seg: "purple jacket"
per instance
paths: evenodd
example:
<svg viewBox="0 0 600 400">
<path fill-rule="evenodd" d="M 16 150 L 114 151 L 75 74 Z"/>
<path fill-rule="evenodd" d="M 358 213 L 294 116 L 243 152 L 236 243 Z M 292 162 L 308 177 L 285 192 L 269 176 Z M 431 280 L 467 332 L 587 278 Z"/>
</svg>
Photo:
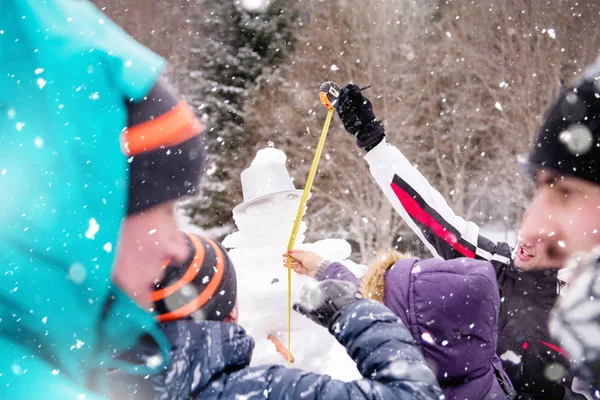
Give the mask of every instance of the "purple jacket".
<svg viewBox="0 0 600 400">
<path fill-rule="evenodd" d="M 464 258 L 448 260 L 429 259 L 421 260 L 412 258 L 398 261 L 385 272 L 385 283 L 384 304 L 403 320 L 437 377 L 447 400 L 509 399 L 498 381 L 495 370 L 510 385 L 495 351 L 497 342 L 498 320 L 500 300 L 494 270 L 489 262 Z M 349 281 L 360 287 L 361 281 L 340 263 L 332 263 L 319 275 L 317 279 L 339 279 Z"/>
</svg>

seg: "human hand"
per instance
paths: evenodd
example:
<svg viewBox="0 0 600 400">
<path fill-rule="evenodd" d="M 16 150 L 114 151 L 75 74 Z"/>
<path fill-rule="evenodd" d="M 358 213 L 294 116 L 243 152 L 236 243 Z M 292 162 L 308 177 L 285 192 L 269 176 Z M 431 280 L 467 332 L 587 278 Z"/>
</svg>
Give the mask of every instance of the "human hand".
<svg viewBox="0 0 600 400">
<path fill-rule="evenodd" d="M 287 269 L 287 263 L 288 253 L 291 258 L 291 268 L 297 273 L 301 275 L 307 275 L 313 279 L 319 266 L 323 262 L 323 258 L 316 253 L 308 250 L 293 249 L 283 255 L 283 264 Z"/>
<path fill-rule="evenodd" d="M 362 93 L 357 85 L 351 83 L 342 88 L 336 110 L 345 127 L 348 132 L 357 138 L 357 145 L 367 151 L 370 150 L 382 141 L 385 136 L 385 131 L 381 122 L 376 120 L 372 104 Z"/>
</svg>

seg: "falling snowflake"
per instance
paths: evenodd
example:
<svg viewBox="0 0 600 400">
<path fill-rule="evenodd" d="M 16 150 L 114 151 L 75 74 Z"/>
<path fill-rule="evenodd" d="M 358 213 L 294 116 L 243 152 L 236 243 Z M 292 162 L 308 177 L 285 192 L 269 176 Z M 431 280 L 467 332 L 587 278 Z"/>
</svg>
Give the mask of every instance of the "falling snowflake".
<svg viewBox="0 0 600 400">
<path fill-rule="evenodd" d="M 339 70 L 340 69 L 337 65 L 333 64 L 330 67 L 330 71 L 334 72 Z"/>
<path fill-rule="evenodd" d="M 87 270 L 82 264 L 76 263 L 69 268 L 68 278 L 72 281 L 77 284 L 80 284 L 84 282 L 87 276 Z"/>
<path fill-rule="evenodd" d="M 89 221 L 89 225 L 88 229 L 85 234 L 86 238 L 94 240 L 96 233 L 98 233 L 100 227 L 95 218 L 91 218 Z"/>
<path fill-rule="evenodd" d="M 153 355 L 148 357 L 146 360 L 146 365 L 151 368 L 155 368 L 159 366 L 163 363 L 163 359 L 162 356 L 157 354 L 158 355 Z"/>
<path fill-rule="evenodd" d="M 38 78 L 36 82 L 38 86 L 40 89 L 44 88 L 47 82 L 43 78 L 39 77 L 41 78 Z"/>
<path fill-rule="evenodd" d="M 592 148 L 593 142 L 593 136 L 589 128 L 585 125 L 575 124 L 577 125 L 572 125 L 564 131 L 559 134 L 559 141 L 565 145 L 570 152 L 577 155 L 587 153 Z"/>
<path fill-rule="evenodd" d="M 44 142 L 42 138 L 38 136 L 36 137 L 35 137 L 33 142 L 35 147 L 39 149 L 41 149 L 43 146 Z"/>
<path fill-rule="evenodd" d="M 494 107 L 500 111 L 503 111 L 503 108 L 501 103 L 500 102 L 496 102 L 494 106 Z"/>
<path fill-rule="evenodd" d="M 435 343 L 433 338 L 431 334 L 429 332 L 425 332 L 421 335 L 421 339 L 425 342 L 430 344 L 434 344 Z"/>
<path fill-rule="evenodd" d="M 71 346 L 70 350 L 79 349 L 81 349 L 85 343 L 82 341 L 78 339 L 76 340 L 76 345 Z"/>
<path fill-rule="evenodd" d="M 12 372 L 16 375 L 21 375 L 22 371 L 22 369 L 20 365 L 16 364 L 12 364 L 11 368 Z"/>
<path fill-rule="evenodd" d="M 501 360 L 510 362 L 514 364 L 520 364 L 521 362 L 521 357 L 519 356 L 514 352 L 510 350 L 508 350 L 500 356 Z"/>
</svg>

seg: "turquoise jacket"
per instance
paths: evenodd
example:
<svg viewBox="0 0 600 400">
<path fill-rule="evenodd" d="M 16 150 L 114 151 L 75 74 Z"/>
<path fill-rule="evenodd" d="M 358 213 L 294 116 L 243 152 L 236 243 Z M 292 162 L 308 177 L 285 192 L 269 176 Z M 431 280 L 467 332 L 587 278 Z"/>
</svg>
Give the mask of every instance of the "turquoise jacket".
<svg viewBox="0 0 600 400">
<path fill-rule="evenodd" d="M 128 368 L 111 359 L 112 355 L 135 344 L 142 334 L 151 334 L 159 344 L 165 361 L 168 357 L 166 339 L 156 328 L 152 315 L 139 308 L 111 284 L 110 276 L 117 245 L 119 227 L 125 215 L 128 185 L 127 160 L 121 151 L 119 135 L 127 123 L 126 99 L 139 100 L 155 85 L 163 66 L 163 60 L 133 40 L 86 0 L 0 0 L 0 399 L 55 399 L 98 398 L 104 390 L 104 373 L 107 368 Z M 145 375 L 153 368 L 128 366 Z"/>
</svg>

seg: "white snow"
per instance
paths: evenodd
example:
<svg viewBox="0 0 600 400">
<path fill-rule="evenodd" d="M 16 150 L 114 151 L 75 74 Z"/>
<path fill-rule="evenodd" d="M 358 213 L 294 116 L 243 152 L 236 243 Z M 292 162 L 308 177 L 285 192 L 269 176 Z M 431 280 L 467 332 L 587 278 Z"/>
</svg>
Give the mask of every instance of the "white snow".
<svg viewBox="0 0 600 400">
<path fill-rule="evenodd" d="M 273 163 L 285 164 L 287 159 L 286 154 L 282 150 L 274 148 L 269 147 L 259 150 L 257 153 L 250 166 L 255 166 L 264 164 Z"/>
<path fill-rule="evenodd" d="M 266 7 L 268 5 L 267 1 L 263 0 L 242 0 L 241 3 L 242 6 L 245 10 L 253 12 L 258 11 L 263 11 Z"/>
<path fill-rule="evenodd" d="M 35 137 L 33 142 L 35 147 L 39 149 L 41 149 L 42 148 L 44 143 L 43 139 L 39 136 Z"/>
<path fill-rule="evenodd" d="M 96 218 L 91 218 L 89 221 L 89 225 L 88 229 L 85 234 L 86 238 L 91 239 L 93 240 L 98 232 L 100 228 L 99 225 L 95 219 Z"/>
<path fill-rule="evenodd" d="M 521 362 L 521 357 L 517 355 L 517 354 L 510 350 L 508 350 L 499 357 L 504 361 L 508 361 L 514 364 L 520 364 Z"/>
</svg>

